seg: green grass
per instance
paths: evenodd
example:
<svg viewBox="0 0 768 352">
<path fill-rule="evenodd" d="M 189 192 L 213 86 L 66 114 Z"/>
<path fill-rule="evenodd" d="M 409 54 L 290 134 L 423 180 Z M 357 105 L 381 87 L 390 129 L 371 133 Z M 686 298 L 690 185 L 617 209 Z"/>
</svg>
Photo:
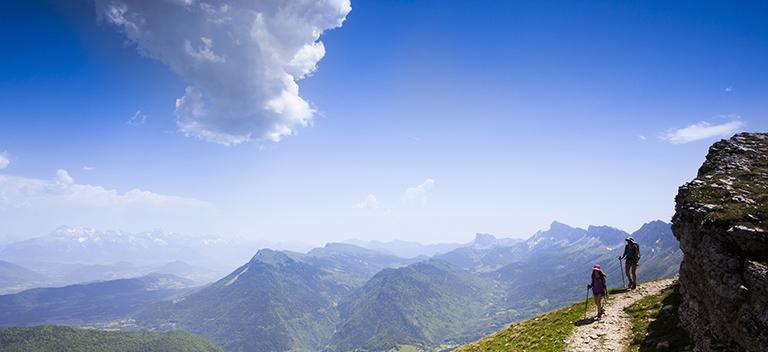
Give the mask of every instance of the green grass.
<svg viewBox="0 0 768 352">
<path fill-rule="evenodd" d="M 532 319 L 512 324 L 508 328 L 470 344 L 457 348 L 454 352 L 507 352 L 511 351 L 518 352 L 559 352 L 565 350 L 565 341 L 578 324 L 589 322 L 584 320 L 585 312 L 585 304 L 583 300 L 572 305 L 539 315 Z M 622 288 L 610 288 L 609 293 L 609 298 L 627 292 L 629 290 Z M 590 294 L 588 306 L 589 318 L 594 316 L 594 302 Z M 638 336 L 644 336 L 648 325 L 646 322 L 646 329 Z M 673 299 L 678 299 L 679 305 L 679 294 Z M 639 326 L 640 320 L 635 324 Z M 645 300 L 640 300 L 637 304 Z"/>
<path fill-rule="evenodd" d="M 631 342 L 625 352 L 652 352 L 657 351 L 657 345 L 664 340 L 669 343 L 669 347 L 664 351 L 683 351 L 691 349 L 692 341 L 683 328 L 679 325 L 678 309 L 682 299 L 679 290 L 679 284 L 675 284 L 656 295 L 646 297 L 625 308 L 625 312 L 629 314 L 632 318 L 633 325 L 631 333 Z M 666 310 L 661 309 L 668 306 Z"/>
<path fill-rule="evenodd" d="M 765 187 L 756 183 L 743 182 L 734 184 L 734 188 L 740 190 L 754 200 L 756 204 L 748 204 L 732 201 L 733 192 L 720 188 L 715 188 L 708 185 L 700 185 L 693 187 L 690 192 L 691 198 L 701 204 L 712 204 L 716 207 L 706 215 L 705 220 L 715 223 L 722 223 L 731 225 L 736 224 L 763 227 L 768 225 L 768 195 L 761 187 Z M 753 180 L 758 176 L 752 174 L 745 176 L 738 176 Z"/>
<path fill-rule="evenodd" d="M 504 330 L 468 345 L 461 347 L 454 351 L 469 352 L 476 352 L 513 351 L 518 352 L 533 351 L 550 352 L 563 351 L 565 347 L 565 339 L 576 327 L 576 323 L 584 319 L 585 303 L 581 301 L 570 306 L 537 316 L 529 320 L 513 324 Z M 594 307 L 593 299 L 589 299 L 589 310 Z"/>
</svg>

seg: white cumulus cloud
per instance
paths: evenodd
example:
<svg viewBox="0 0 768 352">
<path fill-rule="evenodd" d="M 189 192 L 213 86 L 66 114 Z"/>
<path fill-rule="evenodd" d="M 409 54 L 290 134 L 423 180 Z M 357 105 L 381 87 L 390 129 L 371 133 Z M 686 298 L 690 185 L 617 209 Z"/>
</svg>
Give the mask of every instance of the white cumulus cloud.
<svg viewBox="0 0 768 352">
<path fill-rule="evenodd" d="M 405 193 L 406 199 L 410 201 L 418 201 L 422 202 L 426 201 L 427 195 L 431 192 L 434 187 L 435 183 L 433 179 L 429 178 L 420 184 L 416 186 L 408 188 Z"/>
<path fill-rule="evenodd" d="M 728 122 L 717 124 L 713 124 L 703 121 L 683 128 L 675 129 L 671 129 L 661 136 L 661 139 L 672 144 L 683 144 L 704 139 L 715 137 L 722 137 L 731 135 L 744 127 L 745 123 L 740 120 L 736 119 Z"/>
<path fill-rule="evenodd" d="M 310 125 L 316 110 L 300 96 L 297 82 L 316 70 L 318 61 L 325 55 L 325 48 L 320 38 L 323 32 L 341 26 L 351 9 L 350 0 L 263 0 L 259 1 L 213 0 L 207 1 L 185 0 L 96 0 L 96 7 L 100 18 L 114 26 L 137 46 L 140 53 L 164 62 L 189 84 L 182 96 L 176 100 L 175 111 L 177 125 L 182 133 L 209 141 L 229 145 L 255 140 L 279 141 L 282 137 L 295 134 L 298 128 Z"/>
<path fill-rule="evenodd" d="M 0 153 L 0 170 L 7 168 L 10 164 L 10 160 L 6 153 Z"/>
<path fill-rule="evenodd" d="M 374 210 L 378 209 L 380 205 L 378 200 L 376 196 L 372 194 L 369 194 L 364 200 L 359 203 L 355 204 L 354 207 L 356 209 L 361 209 Z"/>
</svg>

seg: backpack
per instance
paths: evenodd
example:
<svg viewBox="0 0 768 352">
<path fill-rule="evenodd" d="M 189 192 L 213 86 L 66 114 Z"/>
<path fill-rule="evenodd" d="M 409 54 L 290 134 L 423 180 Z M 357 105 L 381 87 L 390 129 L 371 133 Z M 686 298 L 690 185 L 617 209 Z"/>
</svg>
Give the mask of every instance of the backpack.
<svg viewBox="0 0 768 352">
<path fill-rule="evenodd" d="M 637 260 L 641 259 L 640 258 L 640 248 L 639 244 L 633 242 L 633 243 L 627 246 L 631 246 L 634 255 L 633 258 Z"/>
<path fill-rule="evenodd" d="M 640 257 L 640 248 L 639 244 L 635 243 L 632 243 L 632 246 L 634 250 L 635 255 L 635 259 L 639 261 Z"/>
<path fill-rule="evenodd" d="M 633 244 L 635 248 L 636 256 L 637 260 L 639 260 L 641 256 L 640 253 L 640 248 L 639 244 L 635 243 L 633 243 Z"/>
</svg>

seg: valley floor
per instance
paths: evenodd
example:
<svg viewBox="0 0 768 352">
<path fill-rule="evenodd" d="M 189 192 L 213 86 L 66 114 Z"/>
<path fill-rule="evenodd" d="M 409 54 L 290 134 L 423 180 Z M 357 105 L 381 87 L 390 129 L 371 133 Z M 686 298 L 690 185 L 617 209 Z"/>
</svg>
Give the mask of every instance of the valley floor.
<svg viewBox="0 0 768 352">
<path fill-rule="evenodd" d="M 565 351 L 570 352 L 615 351 L 624 351 L 629 344 L 632 327 L 632 318 L 624 310 L 637 301 L 648 296 L 658 295 L 663 290 L 669 287 L 674 283 L 673 279 L 648 282 L 641 285 L 636 289 L 625 293 L 612 295 L 605 306 L 606 314 L 599 320 L 593 319 L 596 314 L 596 309 L 588 313 L 588 318 L 577 323 L 577 327 L 567 339 Z"/>
</svg>

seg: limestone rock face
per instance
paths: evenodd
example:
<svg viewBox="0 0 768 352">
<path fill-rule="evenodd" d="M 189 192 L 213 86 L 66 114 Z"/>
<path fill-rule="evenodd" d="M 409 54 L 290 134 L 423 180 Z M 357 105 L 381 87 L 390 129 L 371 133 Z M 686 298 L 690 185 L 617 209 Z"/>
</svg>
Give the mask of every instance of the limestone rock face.
<svg viewBox="0 0 768 352">
<path fill-rule="evenodd" d="M 673 232 L 680 242 L 684 257 L 680 269 L 680 283 L 684 301 L 680 311 L 682 322 L 695 341 L 697 351 L 766 351 L 768 344 L 768 133 L 740 133 L 729 139 L 715 143 L 711 148 L 695 179 L 681 187 L 676 198 L 676 213 L 673 219 Z"/>
</svg>

